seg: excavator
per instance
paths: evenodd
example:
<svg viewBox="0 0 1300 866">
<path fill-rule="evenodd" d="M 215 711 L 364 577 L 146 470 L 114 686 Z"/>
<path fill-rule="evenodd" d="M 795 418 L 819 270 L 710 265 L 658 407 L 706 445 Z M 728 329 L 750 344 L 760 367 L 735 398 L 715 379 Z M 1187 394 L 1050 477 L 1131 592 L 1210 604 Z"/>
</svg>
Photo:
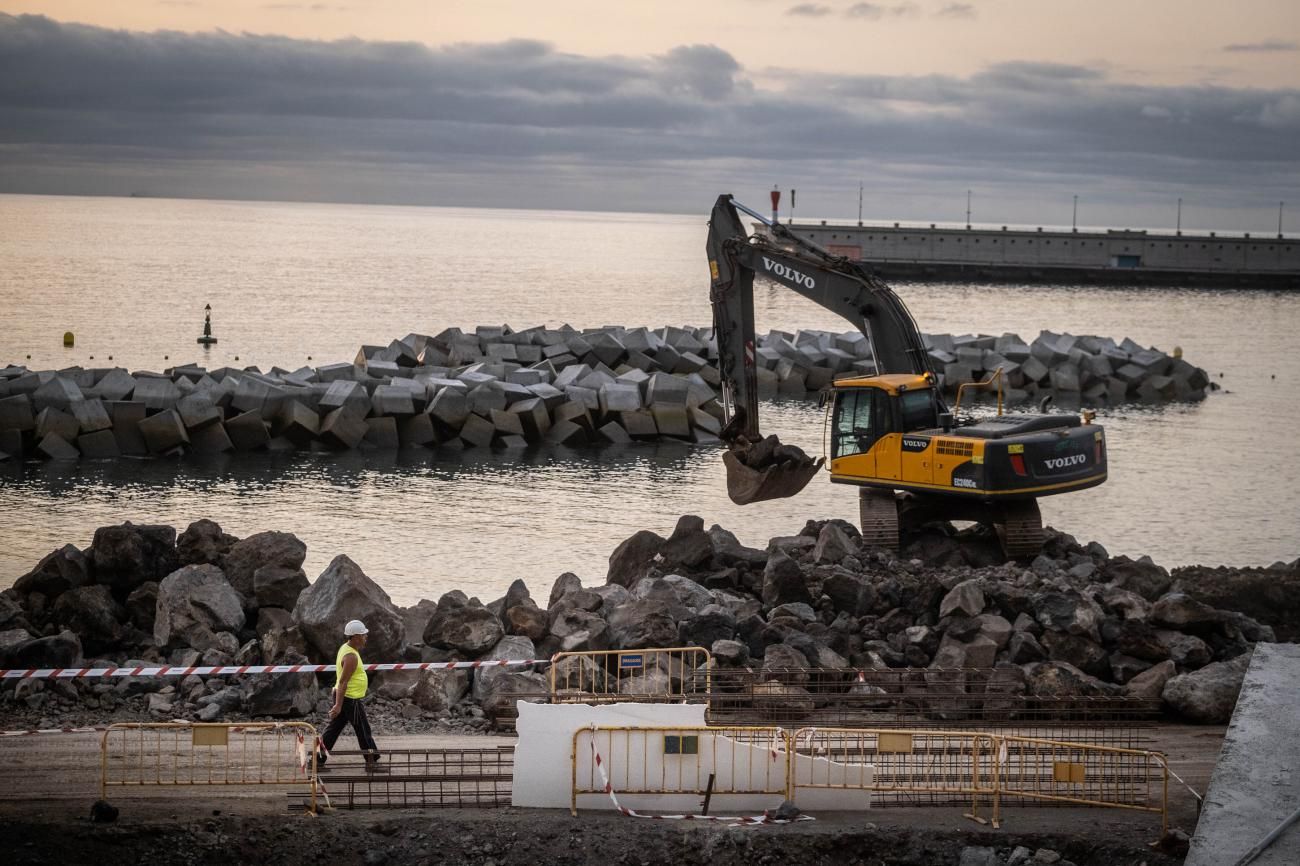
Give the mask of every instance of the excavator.
<svg viewBox="0 0 1300 866">
<path fill-rule="evenodd" d="M 797 495 L 822 468 L 826 460 L 772 459 L 770 443 L 766 461 L 742 459 L 764 441 L 759 431 L 753 287 L 756 274 L 789 289 L 846 319 L 868 340 L 876 374 L 836 378 L 824 395 L 828 416 L 830 481 L 858 486 L 862 533 L 865 544 L 898 550 L 901 535 L 931 521 L 969 521 L 993 526 L 1007 558 L 1033 557 L 1045 542 L 1038 498 L 1094 487 L 1108 478 L 1104 428 L 1092 422 L 1092 413 L 1003 414 L 999 374 L 979 385 L 998 387 L 998 415 L 966 418 L 946 407 L 922 334 L 900 297 L 862 264 L 834 254 L 723 194 L 712 208 L 707 244 L 714 323 L 722 385 L 728 492 L 734 502 L 743 504 Z M 750 235 L 740 220 L 742 211 L 767 229 Z"/>
</svg>

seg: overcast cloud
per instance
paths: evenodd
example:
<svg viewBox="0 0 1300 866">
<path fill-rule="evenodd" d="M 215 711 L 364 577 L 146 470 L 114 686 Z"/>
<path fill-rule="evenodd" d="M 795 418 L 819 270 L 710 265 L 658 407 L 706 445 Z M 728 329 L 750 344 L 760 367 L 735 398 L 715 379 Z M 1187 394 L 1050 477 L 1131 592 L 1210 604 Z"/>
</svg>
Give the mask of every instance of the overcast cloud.
<svg viewBox="0 0 1300 866">
<path fill-rule="evenodd" d="M 1175 197 L 1249 230 L 1288 197 L 1300 205 L 1300 91 L 1146 86 L 1113 80 L 1103 69 L 1039 63 L 1002 63 L 968 78 L 816 75 L 774 69 L 748 70 L 713 45 L 684 45 L 657 57 L 589 57 L 565 54 L 534 40 L 430 48 L 416 43 L 322 42 L 243 34 L 134 33 L 0 14 L 0 191 L 172 195 L 701 212 L 718 192 L 797 187 L 803 216 L 852 217 L 856 212 L 858 180 L 867 184 L 868 215 L 959 220 L 966 188 L 974 188 L 986 221 L 1067 222 L 1072 193 L 1095 223 L 1158 224 Z"/>
</svg>

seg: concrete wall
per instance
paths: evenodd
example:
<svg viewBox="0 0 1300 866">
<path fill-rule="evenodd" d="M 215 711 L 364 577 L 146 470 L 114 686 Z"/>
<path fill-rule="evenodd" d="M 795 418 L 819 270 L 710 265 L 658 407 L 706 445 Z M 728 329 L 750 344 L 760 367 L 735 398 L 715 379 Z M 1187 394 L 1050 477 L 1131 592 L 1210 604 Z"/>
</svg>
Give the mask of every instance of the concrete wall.
<svg viewBox="0 0 1300 866">
<path fill-rule="evenodd" d="M 1300 240 L 1290 238 L 1159 234 L 1115 230 L 1104 233 L 1076 232 L 973 230 L 867 226 L 816 226 L 792 225 L 797 234 L 842 254 L 872 262 L 922 262 L 1034 265 L 1049 267 L 1110 268 L 1117 255 L 1140 255 L 1142 268 L 1203 271 L 1300 272 Z"/>
<path fill-rule="evenodd" d="M 709 773 L 716 773 L 711 815 L 758 814 L 781 803 L 786 782 L 787 760 L 783 744 L 774 760 L 771 741 L 764 735 L 741 738 L 727 736 L 725 731 L 700 735 L 698 755 L 663 754 L 662 731 L 632 732 L 597 732 L 597 744 L 621 805 L 651 813 L 698 813 Z M 516 807 L 569 808 L 573 777 L 572 748 L 574 733 L 586 727 L 705 728 L 704 705 L 618 704 L 605 706 L 528 704 L 520 701 L 512 802 Z M 820 785 L 847 785 L 870 784 L 871 768 L 846 767 L 822 758 L 796 757 L 795 779 L 806 782 L 813 779 Z M 870 807 L 870 794 L 862 790 L 799 789 L 796 800 L 801 809 L 857 810 Z M 599 787 L 599 774 L 594 775 L 588 741 L 582 738 L 576 758 L 579 783 L 586 787 Z M 579 810 L 614 808 L 608 794 L 580 794 Z M 625 791 L 639 789 L 681 790 L 685 793 L 629 794 Z M 763 794 L 729 794 L 720 792 L 745 789 L 771 791 Z"/>
</svg>

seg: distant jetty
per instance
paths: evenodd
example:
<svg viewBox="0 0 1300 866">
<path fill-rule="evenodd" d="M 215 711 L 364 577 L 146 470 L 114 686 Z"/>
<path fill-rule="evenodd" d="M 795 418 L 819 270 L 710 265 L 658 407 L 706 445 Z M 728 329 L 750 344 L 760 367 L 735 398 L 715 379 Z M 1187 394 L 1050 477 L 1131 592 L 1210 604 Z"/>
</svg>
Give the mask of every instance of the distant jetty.
<svg viewBox="0 0 1300 866">
<path fill-rule="evenodd" d="M 1170 232 L 1122 229 L 1094 230 L 1068 230 L 1001 226 L 970 228 L 888 224 L 839 224 L 822 222 L 787 224 L 793 232 L 837 254 L 865 263 L 883 278 L 926 280 L 993 280 L 1061 283 L 1194 286 L 1225 288 L 1300 289 L 1300 239 L 1271 235 Z"/>
</svg>

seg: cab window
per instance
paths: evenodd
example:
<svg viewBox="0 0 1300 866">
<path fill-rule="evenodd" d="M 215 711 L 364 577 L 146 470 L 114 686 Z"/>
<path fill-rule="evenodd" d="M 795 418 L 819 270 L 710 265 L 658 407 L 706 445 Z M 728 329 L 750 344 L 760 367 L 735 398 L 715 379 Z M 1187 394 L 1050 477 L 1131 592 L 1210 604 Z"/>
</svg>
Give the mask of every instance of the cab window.
<svg viewBox="0 0 1300 866">
<path fill-rule="evenodd" d="M 833 422 L 832 458 L 867 452 L 888 423 L 884 415 L 885 403 L 879 399 L 875 389 L 841 391 L 837 393 Z"/>
<path fill-rule="evenodd" d="M 937 426 L 937 414 L 932 391 L 928 389 L 922 390 L 906 391 L 899 395 L 899 404 L 902 426 L 902 432 L 933 428 Z"/>
</svg>

